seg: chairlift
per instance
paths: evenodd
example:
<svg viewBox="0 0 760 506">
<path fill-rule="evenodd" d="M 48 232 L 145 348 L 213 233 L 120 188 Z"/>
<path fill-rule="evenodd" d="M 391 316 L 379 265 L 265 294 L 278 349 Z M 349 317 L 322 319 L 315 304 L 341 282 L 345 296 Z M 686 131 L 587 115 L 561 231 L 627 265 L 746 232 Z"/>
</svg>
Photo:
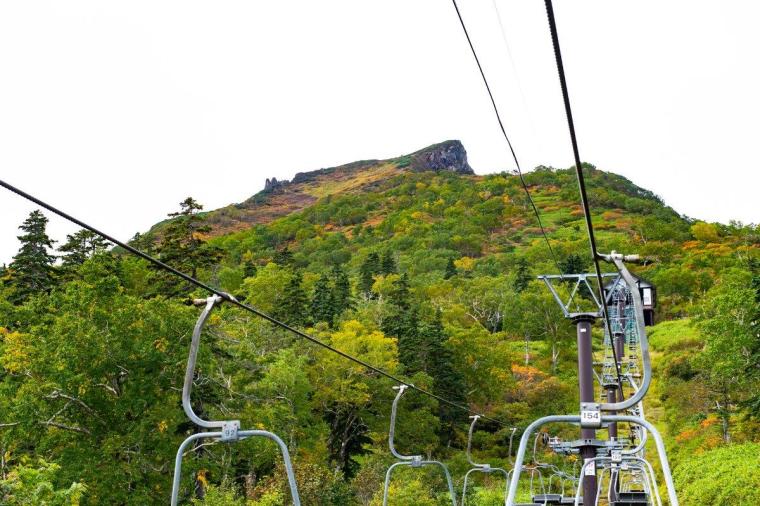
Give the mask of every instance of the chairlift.
<svg viewBox="0 0 760 506">
<path fill-rule="evenodd" d="M 509 482 L 509 474 L 505 469 L 497 467 L 491 467 L 490 464 L 479 464 L 473 461 L 471 453 L 472 440 L 474 429 L 478 419 L 482 416 L 479 415 L 469 416 L 472 421 L 468 434 L 468 439 L 466 451 L 466 457 L 472 468 L 465 473 L 463 488 L 461 505 L 465 506 L 466 502 L 468 482 L 470 474 L 474 472 L 480 472 L 485 474 L 496 473 L 502 473 L 505 477 L 505 488 L 504 495 L 506 500 L 507 489 Z M 516 429 L 513 429 L 512 434 L 513 436 Z"/>
<path fill-rule="evenodd" d="M 182 442 L 176 454 L 171 497 L 171 506 L 177 506 L 180 486 L 183 454 L 186 448 L 192 443 L 201 439 L 213 439 L 218 442 L 232 443 L 252 437 L 261 437 L 270 439 L 277 444 L 282 454 L 292 499 L 294 506 L 300 506 L 300 500 L 291 459 L 287 447 L 281 438 L 272 432 L 261 430 L 240 430 L 240 420 L 211 421 L 202 419 L 193 411 L 191 403 L 191 394 L 202 330 L 212 310 L 223 298 L 214 294 L 206 299 L 196 300 L 196 304 L 206 304 L 194 328 L 183 386 L 182 399 L 183 408 L 189 419 L 201 428 L 216 430 L 192 434 Z"/>
<path fill-rule="evenodd" d="M 388 500 L 390 482 L 393 470 L 401 466 L 408 466 L 412 468 L 420 468 L 426 466 L 437 466 L 442 469 L 446 478 L 452 505 L 457 506 L 456 496 L 454 490 L 453 483 L 448 469 L 441 461 L 427 460 L 423 460 L 423 456 L 419 455 L 405 455 L 398 452 L 394 447 L 395 426 L 397 414 L 398 403 L 408 386 L 403 384 L 402 385 L 394 386 L 393 389 L 398 391 L 393 401 L 390 420 L 389 435 L 389 447 L 392 455 L 398 460 L 387 469 L 384 486 L 383 506 L 387 506 Z"/>
</svg>

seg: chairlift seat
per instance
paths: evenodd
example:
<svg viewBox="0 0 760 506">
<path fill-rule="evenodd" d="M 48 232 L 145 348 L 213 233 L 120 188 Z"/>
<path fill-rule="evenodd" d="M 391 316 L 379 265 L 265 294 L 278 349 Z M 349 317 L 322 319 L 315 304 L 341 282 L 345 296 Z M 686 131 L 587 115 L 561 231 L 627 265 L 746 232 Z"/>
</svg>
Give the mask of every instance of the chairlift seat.
<svg viewBox="0 0 760 506">
<path fill-rule="evenodd" d="M 644 491 L 629 491 L 625 492 L 619 492 L 617 500 L 610 503 L 610 506 L 637 506 L 646 505 L 650 503 L 648 494 Z"/>
<path fill-rule="evenodd" d="M 534 503 L 550 506 L 548 505 L 560 505 L 563 498 L 561 494 L 539 494 L 532 497 Z"/>
</svg>

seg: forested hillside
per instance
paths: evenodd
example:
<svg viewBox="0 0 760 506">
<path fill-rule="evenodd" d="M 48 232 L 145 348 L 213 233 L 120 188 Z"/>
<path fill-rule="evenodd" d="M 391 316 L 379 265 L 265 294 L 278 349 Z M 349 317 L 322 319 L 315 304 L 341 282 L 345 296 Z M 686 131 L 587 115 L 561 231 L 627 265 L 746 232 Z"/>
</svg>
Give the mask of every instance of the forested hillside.
<svg viewBox="0 0 760 506">
<path fill-rule="evenodd" d="M 538 416 L 578 412 L 574 330 L 536 275 L 587 271 L 591 264 L 574 170 L 540 167 L 525 175 L 559 264 L 550 255 L 517 174 L 474 175 L 460 143 L 449 141 L 393 160 L 367 161 L 299 174 L 290 182 L 268 181 L 267 187 L 242 203 L 207 212 L 191 197 L 179 204 L 177 212 L 131 241 L 134 246 L 331 345 L 446 398 L 505 422 L 504 426 L 482 422 L 474 440 L 475 459 L 509 467 L 509 427 L 523 428 Z M 200 311 L 188 301 L 209 295 L 82 230 L 57 246 L 45 233 L 46 216 L 35 211 L 21 226 L 22 249 L 0 272 L 0 499 L 3 504 L 163 504 L 168 502 L 175 451 L 183 439 L 196 430 L 183 413 L 180 397 L 191 332 Z M 653 194 L 621 176 L 586 165 L 585 170 L 600 250 L 641 254 L 649 262 L 631 269 L 657 286 L 657 323 L 652 332 L 656 378 L 647 400 L 648 414 L 665 434 L 682 504 L 760 504 L 760 451 L 760 231 L 756 225 L 706 223 L 681 216 Z M 195 411 L 213 419 L 240 419 L 242 428 L 265 428 L 279 434 L 290 448 L 304 505 L 379 505 L 385 469 L 393 460 L 386 446 L 393 382 L 224 303 L 211 317 L 200 352 L 193 401 Z M 204 443 L 186 454 L 182 498 L 195 504 L 288 505 L 287 480 L 276 448 L 270 441 L 248 440 L 231 445 Z M 463 454 L 469 414 L 410 391 L 400 405 L 396 447 L 447 461 L 459 488 L 468 465 Z M 393 480 L 391 504 L 446 505 L 445 484 L 436 473 L 410 472 Z M 474 487 L 469 504 L 503 505 L 503 483 L 494 477 Z"/>
</svg>

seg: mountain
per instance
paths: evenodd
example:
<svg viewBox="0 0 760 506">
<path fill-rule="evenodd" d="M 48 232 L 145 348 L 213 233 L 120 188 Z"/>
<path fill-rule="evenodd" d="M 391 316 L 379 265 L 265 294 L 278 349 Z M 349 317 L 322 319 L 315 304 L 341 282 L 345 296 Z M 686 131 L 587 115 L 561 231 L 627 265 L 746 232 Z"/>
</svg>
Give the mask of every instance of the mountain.
<svg viewBox="0 0 760 506">
<path fill-rule="evenodd" d="M 424 148 L 408 155 L 386 160 L 363 160 L 335 167 L 297 173 L 290 181 L 267 177 L 264 189 L 243 202 L 225 207 L 207 214 L 208 222 L 212 227 L 211 235 L 218 235 L 244 229 L 252 225 L 269 223 L 277 218 L 302 210 L 322 198 L 339 194 L 358 194 L 380 186 L 383 181 L 406 172 L 445 172 L 463 175 L 475 175 L 468 163 L 465 149 L 460 141 L 450 140 Z"/>
<path fill-rule="evenodd" d="M 476 461 L 510 467 L 510 427 L 523 428 L 541 415 L 578 412 L 575 333 L 537 274 L 589 271 L 588 242 L 573 169 L 539 167 L 524 176 L 551 244 L 550 252 L 518 176 L 511 172 L 475 176 L 459 141 L 447 141 L 395 159 L 365 161 L 298 174 L 289 181 L 268 180 L 264 189 L 242 203 L 200 214 L 192 198 L 181 203 L 182 213 L 155 226 L 134 243 L 169 264 L 326 343 L 446 399 L 503 422 L 479 421 L 473 445 Z M 53 495 L 66 504 L 163 504 L 169 495 L 168 475 L 180 443 L 196 429 L 182 412 L 180 399 L 190 337 L 201 310 L 187 300 L 209 295 L 121 250 L 95 252 L 84 241 L 62 269 L 52 265 L 49 289 L 22 292 L 12 264 L 0 277 L 0 503 L 37 505 Z M 616 174 L 583 165 L 599 250 L 641 254 L 648 262 L 630 269 L 656 285 L 656 326 L 650 329 L 654 380 L 645 400 L 647 419 L 656 423 L 665 437 L 682 504 L 760 504 L 760 340 L 760 236 L 755 225 L 705 223 L 682 216 L 653 193 Z M 291 452 L 303 504 L 346 506 L 381 505 L 384 472 L 393 460 L 386 444 L 394 382 L 227 303 L 210 315 L 201 339 L 192 398 L 194 410 L 211 420 L 240 420 L 242 427 L 268 429 L 282 437 Z M 234 444 L 203 444 L 186 453 L 181 496 L 197 504 L 262 506 L 289 503 L 282 462 L 273 444 L 253 438 Z M 469 424 L 468 413 L 409 390 L 398 407 L 397 448 L 446 461 L 459 492 L 469 465 L 464 455 Z M 394 478 L 391 495 L 399 503 L 426 506 L 446 503 L 446 487 L 439 476 L 411 474 Z M 483 480 L 474 488 L 467 504 L 503 504 L 503 480 Z M 535 458 L 572 473 L 578 467 L 539 446 Z M 577 427 L 551 426 L 551 436 L 577 438 Z M 592 333 L 600 356 L 601 327 L 597 324 Z M 527 478 L 518 500 L 530 500 Z M 566 297 L 571 288 L 559 282 L 556 289 Z"/>
</svg>

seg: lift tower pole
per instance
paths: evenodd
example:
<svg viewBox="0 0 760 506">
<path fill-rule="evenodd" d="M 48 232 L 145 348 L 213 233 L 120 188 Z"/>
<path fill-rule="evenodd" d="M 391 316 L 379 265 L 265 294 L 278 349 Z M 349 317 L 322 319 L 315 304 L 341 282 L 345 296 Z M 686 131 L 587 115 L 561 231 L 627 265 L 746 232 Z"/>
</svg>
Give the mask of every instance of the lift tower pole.
<svg viewBox="0 0 760 506">
<path fill-rule="evenodd" d="M 596 439 L 596 431 L 602 427 L 600 405 L 594 393 L 594 365 L 592 349 L 592 326 L 602 315 L 602 304 L 606 304 L 607 300 L 598 300 L 593 287 L 588 281 L 596 279 L 593 274 L 562 274 L 558 275 L 542 275 L 537 278 L 543 281 L 562 310 L 565 317 L 575 324 L 577 339 L 579 394 L 581 411 L 581 439 L 570 443 L 575 452 L 579 453 L 584 463 L 583 495 L 582 504 L 586 506 L 595 506 L 598 484 L 595 459 L 599 449 L 604 447 L 604 442 Z M 587 292 L 593 301 L 596 311 L 572 311 L 573 308 L 579 309 L 579 302 L 574 298 L 582 292 Z M 566 283 L 572 286 L 568 300 L 563 300 L 553 282 Z M 603 274 L 604 277 L 617 276 L 614 274 Z"/>
<path fill-rule="evenodd" d="M 593 360 L 591 332 L 597 316 L 588 312 L 572 316 L 572 321 L 576 326 L 578 358 L 578 376 L 580 400 L 581 405 L 595 403 L 594 390 Z M 597 482 L 596 467 L 593 461 L 585 469 L 586 476 L 583 481 L 583 506 L 592 506 L 596 505 Z M 580 448 L 580 454 L 584 462 L 596 457 L 596 447 L 592 444 L 583 444 Z M 583 443 L 592 443 L 596 438 L 596 428 L 581 428 L 581 438 Z"/>
</svg>

